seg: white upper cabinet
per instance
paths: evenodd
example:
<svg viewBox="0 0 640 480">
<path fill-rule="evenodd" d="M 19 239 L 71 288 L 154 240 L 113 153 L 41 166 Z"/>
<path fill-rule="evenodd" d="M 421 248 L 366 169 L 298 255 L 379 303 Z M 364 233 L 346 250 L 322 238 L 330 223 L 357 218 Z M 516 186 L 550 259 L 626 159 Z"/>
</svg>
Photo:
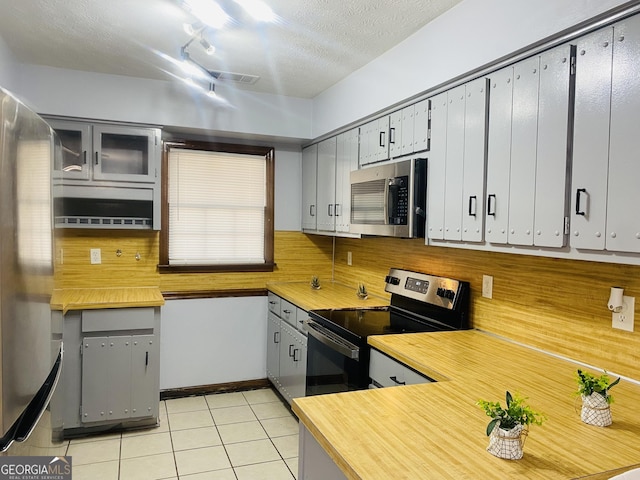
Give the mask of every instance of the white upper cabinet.
<svg viewBox="0 0 640 480">
<path fill-rule="evenodd" d="M 350 226 L 351 194 L 350 187 L 350 171 L 358 169 L 358 128 L 357 128 L 325 140 L 303 149 L 302 158 L 303 193 L 302 226 L 303 230 L 321 233 L 348 233 Z"/>
<path fill-rule="evenodd" d="M 488 145 L 487 176 L 486 193 L 487 197 L 485 238 L 488 242 L 507 243 L 507 232 L 509 213 L 509 186 L 511 158 L 511 135 L 513 92 L 513 67 L 509 66 L 491 74 L 490 81 Z"/>
<path fill-rule="evenodd" d="M 609 28 L 603 29 L 581 39 L 577 44 L 575 127 L 574 132 L 574 152 L 571 245 L 577 248 L 602 250 L 639 251 L 636 242 L 632 209 L 627 206 L 637 204 L 637 188 L 631 185 L 637 172 L 630 158 L 637 146 L 633 125 L 638 123 L 636 95 L 639 88 L 635 76 L 624 68 L 635 54 L 637 59 L 637 41 L 638 21 L 636 17 Z"/>
<path fill-rule="evenodd" d="M 447 106 L 445 178 L 444 219 L 444 240 L 461 240 L 462 218 L 462 191 L 464 160 L 464 140 L 465 132 L 464 128 L 465 110 L 465 86 L 461 85 L 447 92 Z"/>
<path fill-rule="evenodd" d="M 481 78 L 468 83 L 465 90 L 464 145 L 463 189 L 462 241 L 480 242 L 484 239 L 484 215 L 485 173 L 487 153 L 488 88 L 488 79 Z"/>
<path fill-rule="evenodd" d="M 431 145 L 427 178 L 429 183 L 427 188 L 428 204 L 427 237 L 433 240 L 471 241 L 477 242 L 483 239 L 483 219 L 484 177 L 486 157 L 487 93 L 487 79 L 481 78 L 450 90 L 431 99 Z"/>
<path fill-rule="evenodd" d="M 572 206 L 571 245 L 576 248 L 630 252 L 640 252 L 640 214 L 636 208 L 640 201 L 638 152 L 640 148 L 640 138 L 637 127 L 640 123 L 640 77 L 635 67 L 640 57 L 640 17 L 636 16 L 585 37 L 578 42 L 576 64 L 576 88 Z"/>
<path fill-rule="evenodd" d="M 430 129 L 429 131 L 430 123 L 429 124 L 430 116 L 430 100 L 428 99 L 420 102 L 414 105 L 413 143 L 414 152 L 429 150 Z"/>
<path fill-rule="evenodd" d="M 486 240 L 493 243 L 507 243 L 513 245 L 552 247 L 562 247 L 565 243 L 565 228 L 568 202 L 566 198 L 567 184 L 569 122 L 571 103 L 571 45 L 562 45 L 543 54 L 524 60 L 491 75 L 488 146 L 487 185 Z"/>
<path fill-rule="evenodd" d="M 389 130 L 390 120 L 389 116 L 385 116 L 372 121 L 360 127 L 360 155 L 359 159 L 360 165 L 364 165 L 385 160 L 389 158 Z"/>
<path fill-rule="evenodd" d="M 391 114 L 369 122 L 360 127 L 359 165 L 362 166 L 377 162 L 395 158 L 421 151 L 428 150 L 429 146 L 429 99 L 416 104 L 408 106 Z"/>
<path fill-rule="evenodd" d="M 636 16 L 614 26 L 611 107 L 611 123 L 609 165 L 609 181 L 607 201 L 607 250 L 631 252 L 640 252 L 640 213 L 638 209 L 640 202 L 640 137 L 638 128 L 640 124 L 640 73 L 637 68 L 640 58 L 640 16 Z"/>
<path fill-rule="evenodd" d="M 302 211 L 302 226 L 303 230 L 317 230 L 317 205 L 316 201 L 317 189 L 317 173 L 318 145 L 315 144 L 303 149 L 302 154 L 302 198 L 303 202 Z"/>
<path fill-rule="evenodd" d="M 562 247 L 566 242 L 565 228 L 569 203 L 567 199 L 568 185 L 568 158 L 570 127 L 572 59 L 574 55 L 570 46 L 563 46 L 544 53 L 540 57 L 540 79 L 538 113 L 538 130 L 537 147 L 534 232 L 534 242 L 535 246 Z"/>
<path fill-rule="evenodd" d="M 414 104 L 401 110 L 395 112 L 390 115 L 389 145 L 389 158 L 393 158 L 413 153 L 414 149 Z"/>
<path fill-rule="evenodd" d="M 539 57 L 534 57 L 514 65 L 513 80 L 512 120 L 511 141 L 511 157 L 509 185 L 508 243 L 518 245 L 533 245 L 534 204 L 535 200 L 536 172 L 536 152 L 538 112 Z"/>
<path fill-rule="evenodd" d="M 389 117 L 389 158 L 393 158 L 402 155 L 402 140 L 403 132 L 408 128 L 403 129 L 403 111 L 401 110 L 392 113 Z M 411 107 L 412 111 L 413 107 Z"/>
<path fill-rule="evenodd" d="M 336 155 L 335 205 L 335 228 L 336 232 L 349 232 L 350 226 L 351 196 L 350 174 L 352 170 L 358 170 L 358 128 L 345 132 L 337 136 Z"/>
<path fill-rule="evenodd" d="M 447 116 L 448 108 L 447 91 L 431 98 L 431 142 L 427 170 L 427 239 L 444 240 L 444 213 L 445 191 L 447 146 Z"/>
<path fill-rule="evenodd" d="M 582 38 L 577 43 L 575 94 L 572 185 L 571 247 L 603 250 L 605 246 L 608 172 L 609 168 L 609 135 L 613 28 L 607 28 Z"/>
<path fill-rule="evenodd" d="M 318 207 L 317 220 L 317 229 L 327 231 L 335 231 L 336 217 L 336 136 L 323 141 L 318 144 L 317 167 L 317 203 Z"/>
</svg>

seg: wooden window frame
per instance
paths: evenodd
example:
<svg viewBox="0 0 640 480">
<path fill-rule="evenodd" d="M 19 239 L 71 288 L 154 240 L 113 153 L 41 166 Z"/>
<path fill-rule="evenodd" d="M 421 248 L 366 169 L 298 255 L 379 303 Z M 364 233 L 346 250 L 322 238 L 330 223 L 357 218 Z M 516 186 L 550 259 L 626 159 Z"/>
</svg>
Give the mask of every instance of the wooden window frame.
<svg viewBox="0 0 640 480">
<path fill-rule="evenodd" d="M 161 191 L 161 216 L 162 226 L 160 234 L 160 255 L 158 268 L 160 273 L 211 273 L 234 272 L 272 272 L 275 266 L 274 259 L 274 202 L 275 168 L 274 147 L 269 147 L 245 145 L 211 142 L 182 140 L 180 141 L 165 141 L 163 145 Z M 264 156 L 266 163 L 266 200 L 264 230 L 264 263 L 230 264 L 196 265 L 169 265 L 169 208 L 168 204 L 169 170 L 169 153 L 172 148 L 198 150 L 238 154 L 257 155 Z"/>
</svg>

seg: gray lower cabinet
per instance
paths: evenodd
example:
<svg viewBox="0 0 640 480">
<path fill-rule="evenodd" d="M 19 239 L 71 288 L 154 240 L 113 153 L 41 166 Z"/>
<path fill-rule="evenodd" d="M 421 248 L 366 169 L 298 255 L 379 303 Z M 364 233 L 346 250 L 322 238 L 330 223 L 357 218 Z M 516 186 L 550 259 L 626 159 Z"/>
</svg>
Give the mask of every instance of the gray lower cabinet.
<svg viewBox="0 0 640 480">
<path fill-rule="evenodd" d="M 306 370 L 307 348 L 306 326 L 303 320 L 308 316 L 305 311 L 269 291 L 268 296 L 267 331 L 267 352 L 266 365 L 267 375 L 272 384 L 289 403 L 295 398 L 305 396 L 306 388 Z"/>
<path fill-rule="evenodd" d="M 68 312 L 64 318 L 63 338 L 65 346 L 62 382 L 65 394 L 64 424 L 66 433 L 78 428 L 105 427 L 119 424 L 124 427 L 157 424 L 159 403 L 159 363 L 160 309 L 156 307 L 142 307 L 76 311 Z"/>
<path fill-rule="evenodd" d="M 327 453 L 304 425 L 300 422 L 299 429 L 299 450 L 298 479 L 311 480 L 346 480 L 346 477 Z"/>
<path fill-rule="evenodd" d="M 370 358 L 370 376 L 372 381 L 371 388 L 381 388 L 405 385 L 409 385 L 426 383 L 430 383 L 432 380 L 407 366 L 388 356 L 374 349 L 371 349 Z"/>
</svg>

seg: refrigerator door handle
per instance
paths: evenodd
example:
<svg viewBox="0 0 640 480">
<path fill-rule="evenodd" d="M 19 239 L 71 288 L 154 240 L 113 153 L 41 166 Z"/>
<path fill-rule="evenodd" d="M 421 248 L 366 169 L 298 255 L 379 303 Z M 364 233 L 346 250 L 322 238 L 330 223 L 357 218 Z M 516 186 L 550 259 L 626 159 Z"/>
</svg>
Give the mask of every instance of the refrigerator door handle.
<svg viewBox="0 0 640 480">
<path fill-rule="evenodd" d="M 62 343 L 57 358 L 47 378 L 29 404 L 7 432 L 0 440 L 0 452 L 6 451 L 14 441 L 22 442 L 26 440 L 32 432 L 37 424 L 49 403 L 58 383 L 61 372 L 63 349 Z"/>
</svg>

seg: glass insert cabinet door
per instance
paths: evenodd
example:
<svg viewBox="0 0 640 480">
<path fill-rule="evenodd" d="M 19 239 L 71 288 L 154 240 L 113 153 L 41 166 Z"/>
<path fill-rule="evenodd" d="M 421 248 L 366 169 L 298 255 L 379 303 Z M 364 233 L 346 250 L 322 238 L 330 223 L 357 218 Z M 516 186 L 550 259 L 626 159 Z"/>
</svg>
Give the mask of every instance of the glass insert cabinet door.
<svg viewBox="0 0 640 480">
<path fill-rule="evenodd" d="M 93 125 L 93 141 L 94 151 L 92 160 L 93 164 L 93 179 L 98 180 L 128 181 L 135 182 L 154 182 L 156 175 L 155 155 L 157 139 L 155 129 L 135 128 L 121 126 Z"/>
<path fill-rule="evenodd" d="M 47 121 L 56 132 L 60 141 L 62 148 L 62 155 L 55 157 L 54 174 L 57 179 L 61 177 L 71 179 L 86 180 L 90 179 L 92 146 L 91 129 L 91 125 L 67 121 L 51 120 Z"/>
<path fill-rule="evenodd" d="M 156 179 L 158 158 L 159 130 L 154 128 L 88 123 L 76 121 L 55 119 L 46 119 L 56 132 L 62 146 L 62 155 L 55 158 L 54 178 L 72 180 L 94 180 L 154 183 Z"/>
</svg>

